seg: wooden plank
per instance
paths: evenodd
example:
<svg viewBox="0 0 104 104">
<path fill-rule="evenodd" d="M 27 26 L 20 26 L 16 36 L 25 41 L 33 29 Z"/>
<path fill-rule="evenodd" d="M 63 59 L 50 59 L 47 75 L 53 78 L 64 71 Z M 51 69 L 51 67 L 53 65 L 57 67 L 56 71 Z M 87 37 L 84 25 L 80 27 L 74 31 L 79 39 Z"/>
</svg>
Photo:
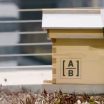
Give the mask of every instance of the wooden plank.
<svg viewBox="0 0 104 104">
<path fill-rule="evenodd" d="M 57 53 L 53 53 L 53 55 L 52 57 L 57 59 L 56 65 L 55 63 L 52 67 L 52 68 L 56 68 L 57 73 L 56 74 L 54 78 L 57 80 L 57 84 L 104 84 L 104 69 L 103 71 L 104 65 L 104 40 L 102 39 L 90 39 L 92 40 L 86 39 L 78 39 L 80 40 L 74 39 L 57 39 L 57 41 L 56 46 L 53 47 L 57 49 Z M 76 66 L 74 63 L 75 63 L 75 60 L 79 60 L 78 59 L 82 60 L 78 62 L 80 62 L 80 68 L 82 69 L 79 69 L 81 73 L 81 76 L 78 78 L 75 76 L 71 78 L 68 77 L 68 71 L 70 69 L 67 69 L 65 73 L 67 76 L 63 77 L 62 74 L 62 64 L 61 60 L 67 60 L 67 64 L 68 64 L 68 60 L 72 60 L 73 61 L 73 65 Z M 69 65 L 65 65 L 66 68 Z M 76 75 L 76 71 L 74 71 L 75 73 Z"/>
<path fill-rule="evenodd" d="M 60 69 L 61 65 L 60 67 L 60 62 L 57 63 L 57 67 L 55 68 L 58 70 L 57 79 L 56 77 L 57 81 L 57 85 L 59 83 L 65 83 L 63 84 L 67 83 L 68 85 L 68 83 L 73 84 L 104 84 L 104 76 L 103 78 L 104 74 L 104 69 L 103 71 L 104 63 L 103 65 L 104 61 L 104 57 L 102 63 L 97 61 L 98 62 L 91 60 L 93 61 L 86 61 L 88 62 L 81 61 L 81 78 L 78 79 L 74 78 L 69 78 L 68 76 L 64 78 L 60 78 Z M 68 73 L 67 71 L 66 75 Z"/>
<path fill-rule="evenodd" d="M 77 50 L 70 48 L 72 49 L 68 48 L 70 49 L 66 48 L 67 49 L 63 48 L 59 47 L 61 48 L 57 48 L 57 53 L 53 53 L 53 56 L 58 56 L 64 54 L 62 55 L 66 55 L 65 56 L 73 53 L 74 54 L 83 54 L 81 55 L 86 54 L 96 54 L 103 55 L 104 51 L 104 47 L 102 48 L 89 48 L 79 49 L 75 49 Z"/>
<path fill-rule="evenodd" d="M 96 46 L 100 48 L 100 47 L 104 45 L 104 39 L 57 39 L 57 42 L 55 46 L 53 47 L 58 46 L 60 47 L 61 46 L 89 46 L 93 47 Z"/>
<path fill-rule="evenodd" d="M 56 68 L 52 68 L 53 75 L 54 74 L 56 74 Z"/>
<path fill-rule="evenodd" d="M 55 64 L 56 62 L 56 58 L 52 58 L 52 64 Z"/>
<path fill-rule="evenodd" d="M 84 61 L 98 61 L 103 60 L 104 56 L 104 55 L 101 55 L 93 53 L 89 54 L 91 53 L 82 53 L 84 54 L 80 53 L 79 54 L 77 53 L 71 53 L 69 54 L 59 54 L 53 55 L 56 57 L 57 55 L 57 63 L 61 61 L 59 60 L 62 58 L 81 58 L 83 62 Z"/>
<path fill-rule="evenodd" d="M 52 82 L 52 84 L 56 84 L 56 79 L 53 79 Z"/>
<path fill-rule="evenodd" d="M 49 33 L 60 33 L 58 34 L 63 33 L 87 33 L 85 32 L 90 33 L 102 33 L 103 31 L 103 29 L 49 29 Z"/>
<path fill-rule="evenodd" d="M 103 38 L 103 29 L 50 29 L 49 32 L 49 38 L 72 38 L 70 37 L 75 38 L 75 37 L 78 38 L 79 36 L 79 38 L 83 37 L 82 38 L 86 37 L 84 38 Z"/>
<path fill-rule="evenodd" d="M 59 51 L 63 51 L 61 52 L 66 51 L 88 51 L 89 49 L 93 49 L 88 46 L 57 46 L 55 47 L 57 50 L 57 54 Z M 94 49 L 96 49 L 95 47 Z"/>
<path fill-rule="evenodd" d="M 42 10 L 44 14 L 45 13 L 89 13 L 94 14 L 92 13 L 96 14 L 100 14 L 100 11 L 102 10 L 98 9 L 77 9 L 79 8 L 75 9 L 70 9 L 72 8 L 68 9 L 44 9 Z"/>
<path fill-rule="evenodd" d="M 69 50 L 79 50 L 82 51 L 82 50 L 96 50 L 96 49 L 104 49 L 104 44 L 102 43 L 102 45 L 87 45 L 86 47 L 85 45 L 80 46 L 80 45 L 73 45 L 73 46 L 71 46 L 69 45 L 69 46 L 68 45 L 59 46 L 57 45 L 52 48 L 56 48 L 57 50 L 62 50 L 63 51 L 65 48 L 67 50 L 69 49 Z M 63 50 L 62 49 L 63 49 Z"/>
<path fill-rule="evenodd" d="M 52 53 L 56 53 L 56 48 L 54 48 L 56 47 L 52 48 Z"/>
<path fill-rule="evenodd" d="M 56 74 L 52 74 L 52 79 L 56 79 L 57 77 L 57 75 Z"/>
</svg>

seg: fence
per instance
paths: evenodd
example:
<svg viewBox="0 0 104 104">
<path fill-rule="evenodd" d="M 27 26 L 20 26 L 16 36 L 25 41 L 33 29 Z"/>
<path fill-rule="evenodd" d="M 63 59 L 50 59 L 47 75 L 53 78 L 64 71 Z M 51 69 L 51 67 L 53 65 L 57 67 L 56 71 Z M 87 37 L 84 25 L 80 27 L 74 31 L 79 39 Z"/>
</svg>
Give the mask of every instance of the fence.
<svg viewBox="0 0 104 104">
<path fill-rule="evenodd" d="M 4 47 L 15 46 L 36 46 L 40 45 L 38 46 L 45 45 L 50 45 L 53 43 L 49 42 L 44 42 L 46 43 L 25 43 L 11 44 L 0 44 L 0 46 L 6 46 Z M 26 56 L 43 56 L 52 55 L 52 53 L 35 53 L 37 54 L 33 53 L 35 54 L 4 54 L 0 55 L 0 59 L 2 57 L 11 57 Z M 15 69 L 29 68 L 50 68 L 53 66 L 49 65 L 36 65 L 38 66 L 34 65 L 36 66 L 12 66 L 4 67 L 0 67 L 0 69 L 14 69 L 17 68 Z M 42 20 L 15 20 L 13 21 L 0 21 L 0 23 L 9 23 L 7 24 L 12 23 L 29 23 L 42 22 Z M 15 33 L 21 34 L 35 34 L 33 35 L 38 34 L 43 34 L 48 32 L 45 31 L 30 31 L 26 32 L 18 32 Z M 17 11 L 22 12 L 28 12 L 35 11 L 33 12 L 38 11 L 42 11 L 42 9 L 20 9 Z M 0 34 L 7 34 L 10 32 L 3 32 L 1 33 L 0 31 Z M 11 32 L 11 34 L 14 34 L 15 32 Z"/>
</svg>

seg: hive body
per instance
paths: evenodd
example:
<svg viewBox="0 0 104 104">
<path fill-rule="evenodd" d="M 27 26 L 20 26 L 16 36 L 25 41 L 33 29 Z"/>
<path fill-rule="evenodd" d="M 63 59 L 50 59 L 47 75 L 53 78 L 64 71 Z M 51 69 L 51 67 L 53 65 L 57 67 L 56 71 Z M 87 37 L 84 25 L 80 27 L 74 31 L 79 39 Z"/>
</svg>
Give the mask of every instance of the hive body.
<svg viewBox="0 0 104 104">
<path fill-rule="evenodd" d="M 82 10 L 70 9 L 68 10 L 43 10 L 43 19 L 42 26 L 43 28 L 48 30 L 49 39 L 50 37 L 52 40 L 52 80 L 53 84 L 104 84 L 104 51 L 103 22 L 103 10 Z"/>
</svg>

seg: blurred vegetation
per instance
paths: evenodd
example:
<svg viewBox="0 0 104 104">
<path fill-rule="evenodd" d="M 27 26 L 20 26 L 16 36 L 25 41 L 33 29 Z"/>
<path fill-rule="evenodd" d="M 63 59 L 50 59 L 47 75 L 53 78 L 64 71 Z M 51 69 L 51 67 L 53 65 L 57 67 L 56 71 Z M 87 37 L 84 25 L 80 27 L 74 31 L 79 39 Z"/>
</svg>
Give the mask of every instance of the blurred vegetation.
<svg viewBox="0 0 104 104">
<path fill-rule="evenodd" d="M 54 92 L 48 93 L 45 89 L 41 92 L 43 93 L 34 93 L 30 90 L 26 90 L 28 89 L 22 87 L 22 90 L 18 92 L 12 92 L 7 89 L 3 89 L 3 90 L 0 89 L 1 98 L 0 100 L 0 104 L 104 104 L 104 95 L 89 95 L 84 93 L 80 95 L 79 95 L 74 92 L 69 94 L 70 93 L 65 94 L 61 92 L 63 91 L 59 90 L 60 91 L 55 90 Z"/>
</svg>

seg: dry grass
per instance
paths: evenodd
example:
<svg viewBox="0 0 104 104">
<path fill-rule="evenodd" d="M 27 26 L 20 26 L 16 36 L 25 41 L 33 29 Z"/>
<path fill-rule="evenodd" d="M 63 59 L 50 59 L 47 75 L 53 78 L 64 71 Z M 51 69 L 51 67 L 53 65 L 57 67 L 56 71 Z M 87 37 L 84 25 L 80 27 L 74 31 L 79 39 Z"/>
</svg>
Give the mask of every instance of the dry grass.
<svg viewBox="0 0 104 104">
<path fill-rule="evenodd" d="M 75 93 L 69 94 L 63 94 L 61 90 L 57 91 L 55 91 L 52 93 L 47 93 L 47 91 L 45 90 L 40 94 L 32 93 L 31 91 L 23 90 L 20 92 L 11 92 L 6 89 L 4 90 L 0 90 L 0 104 L 104 104 L 104 98 L 103 94 L 102 96 L 90 96 L 84 93 L 83 95 L 76 95 Z"/>
</svg>

